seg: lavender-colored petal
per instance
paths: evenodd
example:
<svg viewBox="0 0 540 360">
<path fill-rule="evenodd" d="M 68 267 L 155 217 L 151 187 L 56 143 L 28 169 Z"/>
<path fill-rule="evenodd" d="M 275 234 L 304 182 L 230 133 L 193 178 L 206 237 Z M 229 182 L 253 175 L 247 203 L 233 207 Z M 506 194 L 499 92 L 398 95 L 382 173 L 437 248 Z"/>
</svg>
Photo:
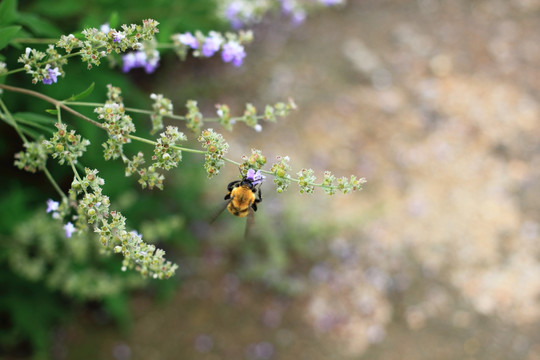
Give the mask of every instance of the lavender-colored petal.
<svg viewBox="0 0 540 360">
<path fill-rule="evenodd" d="M 195 36 L 193 36 L 190 32 L 186 32 L 188 33 L 180 34 L 178 37 L 179 42 L 185 45 L 189 46 L 193 49 L 197 49 L 199 46 L 199 44 Z"/>
</svg>

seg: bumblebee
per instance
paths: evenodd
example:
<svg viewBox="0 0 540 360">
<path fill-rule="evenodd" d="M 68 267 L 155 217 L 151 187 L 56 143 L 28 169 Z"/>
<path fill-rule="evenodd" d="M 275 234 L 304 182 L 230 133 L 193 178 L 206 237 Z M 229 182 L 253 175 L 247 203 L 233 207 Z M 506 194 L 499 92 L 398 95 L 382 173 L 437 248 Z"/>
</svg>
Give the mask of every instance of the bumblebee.
<svg viewBox="0 0 540 360">
<path fill-rule="evenodd" d="M 228 184 L 227 188 L 228 192 L 225 196 L 223 200 L 230 200 L 227 204 L 227 210 L 232 214 L 239 217 L 246 217 L 252 212 L 250 210 L 257 211 L 257 204 L 262 201 L 262 195 L 260 185 L 263 181 L 263 177 L 259 171 L 255 172 L 253 169 L 249 169 L 246 175 L 240 180 L 234 181 Z"/>
<path fill-rule="evenodd" d="M 228 192 L 223 199 L 227 201 L 223 209 L 215 216 L 214 221 L 225 208 L 233 215 L 242 218 L 247 217 L 245 235 L 246 239 L 248 237 L 250 228 L 254 221 L 254 212 L 257 211 L 257 204 L 262 201 L 262 195 L 260 187 L 265 177 L 258 170 L 256 173 L 254 169 L 249 169 L 246 175 L 241 178 L 243 179 L 230 182 L 227 187 Z"/>
</svg>

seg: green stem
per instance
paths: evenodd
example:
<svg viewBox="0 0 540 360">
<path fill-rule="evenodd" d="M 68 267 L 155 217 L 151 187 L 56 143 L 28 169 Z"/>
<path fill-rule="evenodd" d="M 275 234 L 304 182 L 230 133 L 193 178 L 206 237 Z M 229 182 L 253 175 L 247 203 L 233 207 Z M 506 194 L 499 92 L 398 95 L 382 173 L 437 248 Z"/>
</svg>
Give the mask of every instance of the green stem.
<svg viewBox="0 0 540 360">
<path fill-rule="evenodd" d="M 28 143 L 28 141 L 24 135 L 23 135 L 14 118 L 12 117 L 10 112 L 9 112 L 1 98 L 0 99 L 0 105 L 2 108 L 4 112 L 9 119 L 15 129 L 23 141 L 24 143 Z M 43 167 L 43 171 L 48 179 L 55 189 L 60 195 L 63 199 L 64 198 L 66 197 L 64 193 L 61 189 L 58 184 L 54 179 L 49 171 L 46 167 Z"/>
<path fill-rule="evenodd" d="M 78 112 L 67 106 L 61 101 L 55 99 L 45 95 L 38 92 L 22 88 L 15 87 L 2 84 L 0 84 L 0 89 L 4 89 L 10 91 L 22 93 L 28 95 L 39 98 L 56 106 L 59 107 L 76 116 L 87 121 L 100 128 L 105 128 L 102 124 Z"/>
<path fill-rule="evenodd" d="M 40 39 L 34 38 L 16 38 L 11 41 L 23 44 L 54 44 L 59 41 L 55 38 L 48 38 L 50 39 L 44 38 Z"/>
<path fill-rule="evenodd" d="M 14 128 L 25 144 L 29 143 L 28 142 L 27 138 L 25 137 L 14 118 L 12 116 L 10 112 L 7 108 L 5 104 L 0 97 L 0 106 L 5 115 L 6 118 Z"/>
<path fill-rule="evenodd" d="M 100 128 L 104 129 L 104 126 L 100 123 L 91 119 L 67 106 L 68 105 L 95 106 L 102 106 L 105 104 L 97 104 L 74 102 L 63 102 L 31 90 L 0 84 L 0 88 L 10 91 L 18 92 L 39 98 L 53 104 L 58 108 L 64 109 L 74 115 L 87 121 Z M 128 135 L 128 138 L 155 146 L 158 142 L 132 135 Z M 192 153 L 205 154 L 206 151 L 175 146 L 172 148 L 179 150 Z M 223 157 L 223 160 L 237 166 L 242 165 L 240 163 L 228 158 Z M 324 188 L 335 188 L 338 186 L 332 186 L 320 184 L 308 183 L 311 185 Z M 268 175 L 275 176 L 275 173 L 265 170 L 261 170 L 261 172 Z M 287 180 L 298 183 L 301 181 L 292 177 Z M 75 173 L 76 171 L 72 163 Z"/>
<path fill-rule="evenodd" d="M 62 56 L 59 58 L 51 59 L 37 64 L 38 67 L 61 60 L 61 59 L 65 59 L 76 56 L 77 56 L 83 53 L 81 52 L 75 52 L 77 53 L 72 53 Z M 0 76 L 7 76 L 16 73 L 20 72 L 25 71 L 24 67 L 23 67 L 21 68 L 20 68 L 8 71 L 2 74 L 0 74 Z"/>
<path fill-rule="evenodd" d="M 66 105 L 80 106 L 93 107 L 102 107 L 106 105 L 104 103 L 84 102 L 62 101 Z M 155 113 L 153 110 L 147 110 L 127 107 L 123 109 L 127 112 L 137 113 L 151 115 Z M 186 117 L 184 116 L 173 114 L 166 114 L 162 117 L 169 118 L 179 120 L 186 120 Z M 235 117 L 231 117 L 229 121 L 234 121 L 241 122 L 245 121 L 244 117 L 240 116 Z M 209 122 L 217 122 L 221 119 L 217 117 L 210 117 L 208 118 L 204 118 L 204 121 Z M 255 117 L 259 120 L 265 119 L 265 115 L 256 115 Z"/>
<path fill-rule="evenodd" d="M 70 164 L 75 176 L 76 177 L 78 181 L 82 183 L 82 180 L 76 168 L 74 163 L 72 162 L 74 161 L 70 161 Z"/>
<path fill-rule="evenodd" d="M 134 140 L 145 143 L 155 146 L 159 143 L 156 142 L 145 138 L 143 138 L 133 135 L 128 135 L 127 137 Z M 175 145 L 176 146 L 171 146 L 173 149 L 188 152 L 200 154 L 205 154 L 206 152 L 207 151 L 193 149 L 189 148 L 180 147 Z"/>
<path fill-rule="evenodd" d="M 65 194 L 61 189 L 57 183 L 54 179 L 49 171 L 45 166 L 43 169 L 42 169 L 48 179 L 55 189 L 60 195 L 63 198 L 67 198 Z"/>
</svg>

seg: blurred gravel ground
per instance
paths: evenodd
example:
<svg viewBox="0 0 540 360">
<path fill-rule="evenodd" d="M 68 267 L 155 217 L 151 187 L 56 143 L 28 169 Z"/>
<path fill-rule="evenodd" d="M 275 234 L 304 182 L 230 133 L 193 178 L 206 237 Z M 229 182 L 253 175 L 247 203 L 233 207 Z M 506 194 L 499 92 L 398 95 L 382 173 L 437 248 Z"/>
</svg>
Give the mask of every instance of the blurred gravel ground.
<svg viewBox="0 0 540 360">
<path fill-rule="evenodd" d="M 158 306 L 147 304 L 144 297 L 134 302 L 137 318 L 130 336 L 104 332 L 84 338 L 80 330 L 68 331 L 69 355 L 80 345 L 96 358 L 139 359 L 457 359 L 539 359 L 540 234 L 539 147 L 540 117 L 540 0 L 416 1 L 350 1 L 345 9 L 318 14 L 297 29 L 273 19 L 254 31 L 258 42 L 249 50 L 245 68 L 197 79 L 220 90 L 214 102 L 228 103 L 240 110 L 245 101 L 271 103 L 292 96 L 301 109 L 276 125 L 264 125 L 263 133 L 254 135 L 251 129 L 239 129 L 240 136 L 230 141 L 234 157 L 242 155 L 252 147 L 262 148 L 268 157 L 289 154 L 296 172 L 302 166 L 313 167 L 321 178 L 325 168 L 340 176 L 354 173 L 369 180 L 360 194 L 306 197 L 290 193 L 278 196 L 266 190 L 266 216 L 277 217 L 286 210 L 307 224 L 329 223 L 340 230 L 328 242 L 328 256 L 306 271 L 307 291 L 299 298 L 282 297 L 257 285 L 245 285 L 226 267 L 202 260 L 201 271 L 189 278 L 173 303 Z"/>
</svg>

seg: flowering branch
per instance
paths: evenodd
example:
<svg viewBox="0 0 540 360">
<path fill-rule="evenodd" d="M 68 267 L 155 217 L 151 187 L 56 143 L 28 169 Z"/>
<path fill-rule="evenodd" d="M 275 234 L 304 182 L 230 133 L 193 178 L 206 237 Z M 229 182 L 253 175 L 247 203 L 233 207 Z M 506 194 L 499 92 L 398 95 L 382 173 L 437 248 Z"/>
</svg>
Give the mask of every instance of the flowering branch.
<svg viewBox="0 0 540 360">
<path fill-rule="evenodd" d="M 333 194 L 339 191 L 345 193 L 360 190 L 365 179 L 353 176 L 337 178 L 328 171 L 324 173 L 323 182 L 317 183 L 312 169 L 303 169 L 297 173 L 298 178 L 293 177 L 289 174 L 291 170 L 289 156 L 278 157 L 277 162 L 273 164 L 270 171 L 261 169 L 266 163 L 266 159 L 259 150 L 252 150 L 251 156 L 243 158 L 244 162 L 240 163 L 224 156 L 228 149 L 228 145 L 224 140 L 221 134 L 216 133 L 211 129 L 203 131 L 199 139 L 206 151 L 193 149 L 177 145 L 175 140 L 173 144 L 168 144 L 171 150 L 178 152 L 184 151 L 193 153 L 204 154 L 206 159 L 205 165 L 209 178 L 217 174 L 226 161 L 240 167 L 244 173 L 250 168 L 259 169 L 265 174 L 273 176 L 278 192 L 282 192 L 287 189 L 291 181 L 299 184 L 302 193 L 313 193 L 315 187 L 319 187 L 329 194 Z M 163 188 L 164 176 L 156 172 L 156 167 L 161 167 L 167 170 L 177 165 L 169 162 L 171 154 L 158 150 L 154 156 L 153 160 L 159 160 L 163 163 L 168 162 L 168 166 L 155 163 L 148 168 L 140 169 L 139 167 L 144 161 L 141 153 L 131 160 L 123 153 L 122 146 L 132 140 L 138 141 L 155 147 L 163 143 L 163 140 L 154 141 L 130 134 L 136 130 L 130 118 L 126 113 L 120 95 L 120 89 L 110 86 L 108 94 L 109 100 L 101 107 L 97 107 L 98 118 L 109 119 L 109 125 L 95 121 L 78 112 L 62 102 L 34 91 L 0 84 L 0 88 L 11 91 L 16 91 L 39 98 L 51 103 L 92 124 L 109 132 L 110 137 L 105 146 L 106 159 L 121 158 L 126 165 L 126 175 L 130 175 L 138 171 L 141 176 L 140 182 L 142 186 Z M 168 132 L 173 133 L 178 130 L 173 127 L 169 127 Z M 183 133 L 172 137 L 184 139 Z M 165 132 L 162 137 L 166 139 L 169 135 Z M 166 157 L 158 159 L 158 154 Z M 85 103 L 76 103 L 80 105 Z"/>
<path fill-rule="evenodd" d="M 112 29 L 107 25 L 102 25 L 100 29 L 90 28 L 83 30 L 81 39 L 72 34 L 68 35 L 63 35 L 58 39 L 13 39 L 20 43 L 49 44 L 45 52 L 27 47 L 25 53 L 19 57 L 18 62 L 25 64 L 22 68 L 7 70 L 5 63 L 0 62 L 0 76 L 6 76 L 24 71 L 32 76 L 32 82 L 36 84 L 41 81 L 45 84 L 50 85 L 57 82 L 59 76 L 66 76 L 63 69 L 69 58 L 80 56 L 82 61 L 87 63 L 88 69 L 100 65 L 103 58 L 122 53 L 122 71 L 127 72 L 134 68 L 143 68 L 148 73 L 153 73 L 158 66 L 160 59 L 159 49 L 172 49 L 183 61 L 191 49 L 194 57 L 210 57 L 220 51 L 224 62 L 231 62 L 235 66 L 240 66 L 246 56 L 244 45 L 254 40 L 252 32 L 222 33 L 212 31 L 206 36 L 198 30 L 194 35 L 189 32 L 182 34 L 175 34 L 171 36 L 172 43 L 166 43 L 158 44 L 154 35 L 159 32 L 157 27 L 159 23 L 153 19 L 142 20 L 142 25 L 123 25 L 118 29 Z M 67 54 L 59 54 L 57 49 L 63 49 Z"/>
</svg>

